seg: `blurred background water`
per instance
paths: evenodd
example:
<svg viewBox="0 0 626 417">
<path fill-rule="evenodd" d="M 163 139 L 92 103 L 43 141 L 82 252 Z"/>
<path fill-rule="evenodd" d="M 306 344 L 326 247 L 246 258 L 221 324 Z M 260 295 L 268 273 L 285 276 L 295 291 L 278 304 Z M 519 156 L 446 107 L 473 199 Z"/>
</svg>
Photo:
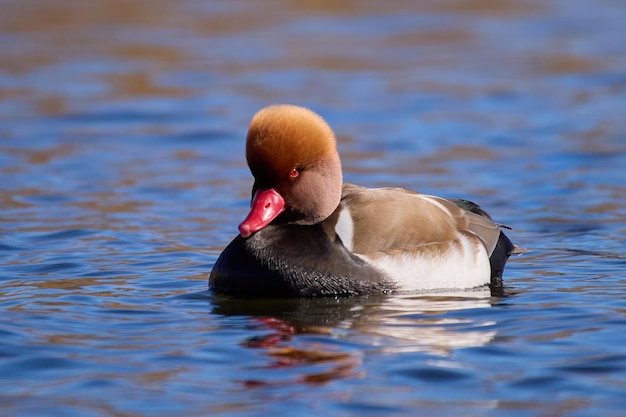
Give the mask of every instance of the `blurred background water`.
<svg viewBox="0 0 626 417">
<path fill-rule="evenodd" d="M 363 0 L 327 1 L 107 1 L 1 0 L 0 25 L 0 414 L 10 416 L 65 416 L 260 415 L 619 416 L 626 405 L 626 184 L 626 3 L 620 0 L 439 0 L 380 2 Z M 207 275 L 222 248 L 233 238 L 248 206 L 251 181 L 242 152 L 247 124 L 256 110 L 276 101 L 304 105 L 318 111 L 337 132 L 346 180 L 366 186 L 398 185 L 427 193 L 476 200 L 499 222 L 512 225 L 511 239 L 533 252 L 510 260 L 505 273 L 506 295 L 496 298 L 483 291 L 429 295 L 383 296 L 312 300 L 234 300 L 207 293 Z"/>
</svg>

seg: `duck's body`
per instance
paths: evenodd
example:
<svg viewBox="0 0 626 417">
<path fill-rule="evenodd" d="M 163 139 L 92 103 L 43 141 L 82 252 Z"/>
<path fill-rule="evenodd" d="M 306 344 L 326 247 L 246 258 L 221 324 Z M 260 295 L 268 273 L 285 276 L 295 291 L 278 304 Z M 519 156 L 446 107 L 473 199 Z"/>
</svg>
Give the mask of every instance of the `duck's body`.
<svg viewBox="0 0 626 417">
<path fill-rule="evenodd" d="M 397 188 L 370 189 L 341 183 L 341 168 L 332 131 L 319 116 L 299 106 L 270 106 L 258 113 L 252 121 L 247 141 L 247 159 L 255 179 L 251 212 L 240 226 L 240 234 L 222 252 L 210 274 L 210 288 L 219 293 L 250 296 L 310 296 L 345 295 L 401 291 L 418 291 L 459 288 L 472 288 L 500 282 L 505 262 L 517 249 L 485 212 L 472 203 L 462 200 L 448 200 Z"/>
</svg>

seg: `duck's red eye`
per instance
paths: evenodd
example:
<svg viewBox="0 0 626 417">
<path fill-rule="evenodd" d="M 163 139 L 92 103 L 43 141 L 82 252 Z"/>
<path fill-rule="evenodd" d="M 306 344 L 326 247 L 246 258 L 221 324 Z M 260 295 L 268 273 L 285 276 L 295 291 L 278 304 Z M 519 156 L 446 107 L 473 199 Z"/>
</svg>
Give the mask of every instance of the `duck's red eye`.
<svg viewBox="0 0 626 417">
<path fill-rule="evenodd" d="M 299 170 L 297 168 L 293 168 L 290 172 L 289 174 L 290 178 L 295 178 L 299 176 Z"/>
</svg>

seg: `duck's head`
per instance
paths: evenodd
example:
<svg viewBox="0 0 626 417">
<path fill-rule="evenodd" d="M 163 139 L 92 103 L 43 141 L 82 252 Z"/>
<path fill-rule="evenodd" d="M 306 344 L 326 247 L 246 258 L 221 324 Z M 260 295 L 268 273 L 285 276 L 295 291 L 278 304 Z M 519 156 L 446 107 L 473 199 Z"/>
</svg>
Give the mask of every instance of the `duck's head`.
<svg viewBox="0 0 626 417">
<path fill-rule="evenodd" d="M 252 200 L 250 213 L 239 226 L 240 235 L 245 238 L 262 229 L 272 222 L 289 223 L 308 225 L 318 223 L 331 215 L 340 203 L 342 184 L 342 171 L 333 131 L 321 117 L 309 109 L 291 105 L 273 105 L 260 110 L 252 119 L 247 136 L 246 149 L 246 157 L 248 165 L 255 180 L 252 191 Z"/>
</svg>

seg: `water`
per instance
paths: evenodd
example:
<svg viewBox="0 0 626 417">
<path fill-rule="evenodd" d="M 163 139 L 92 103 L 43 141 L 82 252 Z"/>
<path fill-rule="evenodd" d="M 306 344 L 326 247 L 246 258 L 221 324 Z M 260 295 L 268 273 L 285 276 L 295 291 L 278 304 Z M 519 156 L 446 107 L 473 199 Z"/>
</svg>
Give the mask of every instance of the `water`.
<svg viewBox="0 0 626 417">
<path fill-rule="evenodd" d="M 622 416 L 626 386 L 626 185 L 626 7 L 621 0 L 477 1 L 372 2 L 196 1 L 112 1 L 68 2 L 8 0 L 0 17 L 0 280 L 0 414 L 15 416 L 310 415 Z M 346 180 L 368 186 L 397 185 L 428 193 L 477 200 L 498 221 L 513 226 L 512 239 L 533 252 L 511 260 L 505 272 L 506 296 L 492 297 L 483 291 L 429 295 L 380 296 L 313 300 L 234 300 L 207 293 L 207 273 L 247 211 L 251 183 L 242 152 L 248 120 L 257 109 L 274 102 L 297 103 L 319 111 L 337 132 Z"/>
</svg>

